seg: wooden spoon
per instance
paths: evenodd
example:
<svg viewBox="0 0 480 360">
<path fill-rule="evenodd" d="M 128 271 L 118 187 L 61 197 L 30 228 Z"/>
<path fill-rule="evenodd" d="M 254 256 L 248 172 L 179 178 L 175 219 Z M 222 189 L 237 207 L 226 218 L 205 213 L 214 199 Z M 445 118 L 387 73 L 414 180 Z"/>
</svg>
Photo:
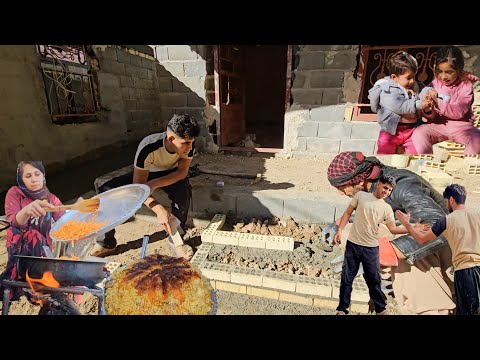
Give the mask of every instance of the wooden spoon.
<svg viewBox="0 0 480 360">
<path fill-rule="evenodd" d="M 70 210 L 77 210 L 83 212 L 94 212 L 98 210 L 100 202 L 100 198 L 92 198 L 73 204 L 69 205 L 57 206 L 52 209 L 46 209 L 47 212 L 52 212 Z"/>
</svg>

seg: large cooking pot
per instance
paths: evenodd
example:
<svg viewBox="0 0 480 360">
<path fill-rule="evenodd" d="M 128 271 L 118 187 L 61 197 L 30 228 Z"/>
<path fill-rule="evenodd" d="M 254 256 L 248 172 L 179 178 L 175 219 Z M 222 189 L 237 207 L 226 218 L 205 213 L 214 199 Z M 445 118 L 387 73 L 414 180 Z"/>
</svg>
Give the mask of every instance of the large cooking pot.
<svg viewBox="0 0 480 360">
<path fill-rule="evenodd" d="M 63 259 L 54 259 L 42 257 L 38 257 L 18 255 L 14 255 L 17 263 L 17 270 L 20 277 L 26 281 L 26 275 L 27 269 L 29 277 L 36 279 L 40 279 L 46 271 L 52 272 L 54 278 L 59 282 L 60 286 L 82 286 L 93 287 L 100 282 L 106 277 L 107 273 L 104 269 L 106 261 L 86 261 Z"/>
</svg>

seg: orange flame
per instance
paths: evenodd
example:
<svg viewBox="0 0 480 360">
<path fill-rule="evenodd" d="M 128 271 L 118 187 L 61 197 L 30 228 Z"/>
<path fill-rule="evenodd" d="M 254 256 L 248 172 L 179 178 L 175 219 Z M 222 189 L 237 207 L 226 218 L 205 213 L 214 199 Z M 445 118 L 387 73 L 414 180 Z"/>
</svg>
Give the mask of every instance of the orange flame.
<svg viewBox="0 0 480 360">
<path fill-rule="evenodd" d="M 53 273 L 49 271 L 46 271 L 40 279 L 35 279 L 31 278 L 28 274 L 28 270 L 27 269 L 26 275 L 26 279 L 29 285 L 34 292 L 36 291 L 33 283 L 37 283 L 46 286 L 54 288 L 60 287 L 60 285 L 58 281 L 53 277 Z M 37 286 L 37 291 L 40 287 Z"/>
</svg>

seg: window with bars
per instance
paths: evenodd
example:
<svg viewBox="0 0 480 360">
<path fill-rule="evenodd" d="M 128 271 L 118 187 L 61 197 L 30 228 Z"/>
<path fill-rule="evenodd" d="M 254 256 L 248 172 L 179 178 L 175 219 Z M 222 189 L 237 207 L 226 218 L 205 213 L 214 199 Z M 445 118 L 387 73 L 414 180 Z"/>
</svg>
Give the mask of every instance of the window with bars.
<svg viewBox="0 0 480 360">
<path fill-rule="evenodd" d="M 86 56 L 85 45 L 37 45 L 37 51 L 40 57 L 40 67 L 42 72 L 49 111 L 54 123 L 79 123 L 96 121 L 97 101 L 93 85 L 92 72 L 91 67 Z"/>
</svg>

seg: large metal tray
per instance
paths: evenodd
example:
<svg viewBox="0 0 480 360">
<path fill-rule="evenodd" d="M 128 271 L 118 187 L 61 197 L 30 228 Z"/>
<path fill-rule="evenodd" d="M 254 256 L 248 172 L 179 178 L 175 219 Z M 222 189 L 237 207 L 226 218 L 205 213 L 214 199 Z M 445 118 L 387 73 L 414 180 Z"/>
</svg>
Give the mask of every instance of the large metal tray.
<svg viewBox="0 0 480 360">
<path fill-rule="evenodd" d="M 54 241 L 63 242 L 67 242 L 73 239 L 58 239 L 53 234 L 70 220 L 79 221 L 93 221 L 98 223 L 105 222 L 105 225 L 96 231 L 87 234 L 76 241 L 87 241 L 93 238 L 95 239 L 123 223 L 136 213 L 150 194 L 150 189 L 147 185 L 141 184 L 130 184 L 124 186 L 109 190 L 94 197 L 100 199 L 100 203 L 98 211 L 94 213 L 82 212 L 71 210 L 61 217 L 52 227 L 50 231 L 50 236 Z"/>
</svg>

